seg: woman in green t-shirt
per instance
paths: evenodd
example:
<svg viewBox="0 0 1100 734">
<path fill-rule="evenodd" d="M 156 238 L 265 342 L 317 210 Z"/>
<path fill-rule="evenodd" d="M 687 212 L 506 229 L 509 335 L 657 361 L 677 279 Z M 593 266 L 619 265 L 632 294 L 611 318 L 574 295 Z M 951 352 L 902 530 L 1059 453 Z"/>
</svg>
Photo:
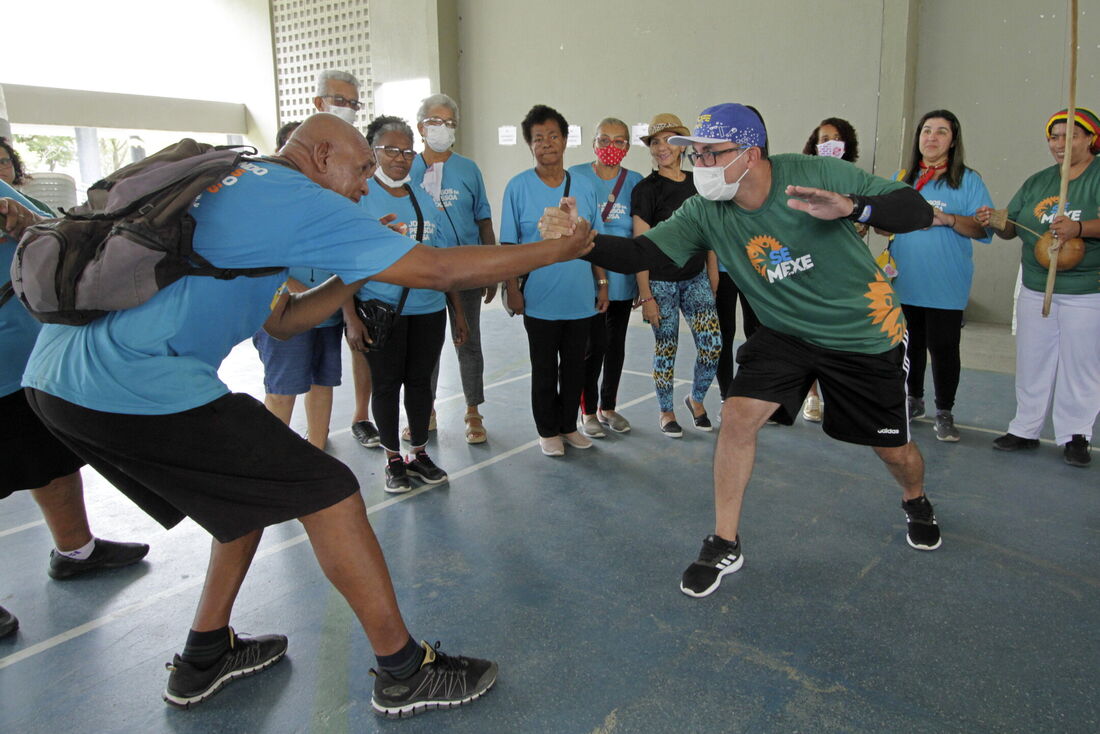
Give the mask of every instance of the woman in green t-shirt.
<svg viewBox="0 0 1100 734">
<path fill-rule="evenodd" d="M 994 440 L 994 448 L 1006 451 L 1036 448 L 1053 392 L 1053 420 L 1056 442 L 1064 447 L 1065 462 L 1083 468 L 1090 463 L 1092 429 L 1100 409 L 1100 209 L 1100 165 L 1095 161 L 1100 149 L 1100 119 L 1093 111 L 1078 107 L 1071 130 L 1066 109 L 1054 114 L 1046 124 L 1048 144 L 1056 164 L 1029 177 L 1008 205 L 1008 221 L 1003 229 L 993 229 L 1003 240 L 1019 236 L 1022 241 L 1022 286 L 1017 305 L 1017 359 L 1016 382 L 1017 411 L 1005 434 Z M 1048 229 L 1061 241 L 1082 237 L 1085 255 L 1076 266 L 1057 272 L 1049 318 L 1041 316 L 1047 269 L 1036 260 L 1033 249 L 1039 232 Z M 1060 172 L 1065 155 L 1070 155 L 1069 182 L 1064 215 L 1059 213 Z M 990 226 L 991 207 L 980 207 L 974 217 L 984 226 Z"/>
</svg>

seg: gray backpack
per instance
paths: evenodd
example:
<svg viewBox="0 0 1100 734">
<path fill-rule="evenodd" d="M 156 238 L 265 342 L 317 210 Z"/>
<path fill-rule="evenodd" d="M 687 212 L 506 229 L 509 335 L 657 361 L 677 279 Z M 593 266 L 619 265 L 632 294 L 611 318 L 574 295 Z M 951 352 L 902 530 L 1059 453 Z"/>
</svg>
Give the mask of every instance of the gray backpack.
<svg viewBox="0 0 1100 734">
<path fill-rule="evenodd" d="M 11 268 L 12 287 L 26 308 L 40 322 L 82 326 L 106 313 L 139 306 L 165 287 L 188 274 L 226 279 L 263 276 L 281 271 L 280 267 L 220 269 L 192 250 L 195 221 L 188 211 L 197 196 L 209 187 L 232 184 L 251 161 L 243 150 L 198 143 L 186 138 L 141 161 L 122 168 L 90 187 L 86 203 L 64 212 L 64 216 L 29 227 L 21 237 Z"/>
</svg>

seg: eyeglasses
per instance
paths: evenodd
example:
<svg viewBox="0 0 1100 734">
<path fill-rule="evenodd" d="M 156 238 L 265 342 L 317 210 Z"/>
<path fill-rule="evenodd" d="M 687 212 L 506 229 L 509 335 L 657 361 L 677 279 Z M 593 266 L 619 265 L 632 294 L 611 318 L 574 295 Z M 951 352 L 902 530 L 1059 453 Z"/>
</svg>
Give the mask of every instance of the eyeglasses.
<svg viewBox="0 0 1100 734">
<path fill-rule="evenodd" d="M 715 166 L 717 157 L 725 153 L 743 150 L 743 147 L 734 147 L 716 151 L 711 151 L 699 152 L 691 151 L 686 153 L 686 157 L 693 166 L 699 165 L 704 167 Z"/>
<path fill-rule="evenodd" d="M 455 120 L 446 120 L 436 117 L 430 117 L 422 120 L 422 123 L 428 126 L 445 126 L 453 130 L 457 128 L 457 124 Z"/>
<path fill-rule="evenodd" d="M 13 165 L 13 160 L 9 157 L 0 158 L 0 166 L 5 166 L 5 167 Z"/>
<path fill-rule="evenodd" d="M 383 152 L 388 158 L 393 159 L 400 157 L 410 160 L 414 159 L 417 154 L 415 150 L 409 149 L 402 149 L 395 146 L 375 146 L 374 150 Z"/>
<path fill-rule="evenodd" d="M 623 138 L 612 138 L 605 136 L 595 138 L 596 147 L 600 148 L 604 148 L 611 146 L 621 150 L 625 150 L 629 148 L 629 141 Z"/>
<path fill-rule="evenodd" d="M 321 99 L 331 99 L 335 106 L 346 107 L 358 111 L 362 108 L 362 102 L 356 99 L 350 99 L 346 98 L 341 95 L 336 94 L 334 95 L 321 95 Z"/>
</svg>

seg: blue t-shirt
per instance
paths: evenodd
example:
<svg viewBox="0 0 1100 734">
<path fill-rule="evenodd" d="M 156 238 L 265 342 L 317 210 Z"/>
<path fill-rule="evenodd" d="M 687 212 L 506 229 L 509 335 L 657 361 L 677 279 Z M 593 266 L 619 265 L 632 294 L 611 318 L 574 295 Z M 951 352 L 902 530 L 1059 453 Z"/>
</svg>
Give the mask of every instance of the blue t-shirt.
<svg viewBox="0 0 1100 734">
<path fill-rule="evenodd" d="M 536 269 L 529 274 L 524 287 L 525 313 L 535 318 L 547 320 L 569 320 L 587 318 L 595 315 L 596 286 L 591 264 L 582 260 L 571 260 Z M 502 243 L 523 244 L 542 240 L 537 228 L 537 223 L 546 207 L 558 206 L 565 191 L 565 182 L 553 189 L 541 181 L 534 169 L 528 169 L 512 178 L 507 185 L 503 201 L 500 239 Z M 601 227 L 595 192 L 583 177 L 571 176 L 570 195 L 576 198 L 580 216 L 592 223 L 598 231 Z"/>
<path fill-rule="evenodd" d="M 0 309 L 0 396 L 6 396 L 20 389 L 22 373 L 42 325 L 26 311 L 17 297 L 13 294 Z M 0 286 L 10 282 L 10 267 L 16 250 L 17 242 L 0 228 L 0 273 Z M 0 198 L 11 198 L 31 210 L 48 216 L 7 183 L 0 181 Z"/>
<path fill-rule="evenodd" d="M 444 221 L 456 234 L 456 243 L 462 245 L 482 244 L 477 221 L 491 219 L 491 210 L 480 169 L 472 160 L 453 152 L 443 164 L 443 174 L 439 204 L 446 208 Z M 423 156 L 418 156 L 414 161 L 409 174 L 417 193 L 423 192 L 422 183 L 427 168 Z"/>
<path fill-rule="evenodd" d="M 898 275 L 892 283 L 900 303 L 919 307 L 955 310 L 963 310 L 967 305 L 974 271 L 971 240 L 946 226 L 934 226 L 928 229 L 896 235 L 890 250 L 897 264 Z M 989 193 L 980 175 L 972 170 L 966 168 L 959 189 L 952 189 L 943 178 L 927 183 L 919 192 L 931 205 L 947 213 L 971 217 L 980 206 L 993 206 Z M 977 241 L 989 244 L 992 232 L 987 230 L 986 236 Z"/>
<path fill-rule="evenodd" d="M 601 230 L 603 234 L 629 238 L 633 238 L 633 225 L 630 205 L 632 192 L 636 184 L 642 180 L 642 176 L 636 172 L 627 170 L 623 185 L 613 204 L 606 220 L 601 222 Z M 606 181 L 597 175 L 591 162 L 573 166 L 568 169 L 575 179 L 583 178 L 589 182 L 596 194 L 598 216 L 602 219 L 602 214 L 618 180 L 618 176 Z M 636 277 L 632 274 L 627 275 L 607 270 L 609 283 L 608 295 L 610 300 L 633 300 L 638 294 Z"/>
<path fill-rule="evenodd" d="M 388 214 L 397 214 L 396 222 L 406 223 L 409 242 L 416 243 L 418 221 L 415 209 L 409 196 L 399 197 L 391 195 L 375 179 L 369 184 L 369 193 L 360 200 L 359 204 L 367 214 L 376 220 Z M 422 212 L 424 223 L 423 236 L 419 241 L 426 245 L 438 247 L 449 247 L 455 244 L 453 231 L 447 223 L 441 211 L 436 208 L 430 196 L 415 186 L 410 186 Z M 446 308 L 446 295 L 440 291 L 411 288 L 401 311 L 402 315 L 419 315 L 433 313 Z M 362 300 L 380 299 L 396 307 L 399 302 L 403 288 L 392 284 L 377 282 L 367 282 L 359 291 L 358 298 Z"/>
<path fill-rule="evenodd" d="M 220 363 L 236 344 L 252 336 L 268 318 L 275 293 L 288 276 L 285 270 L 271 275 L 223 280 L 198 276 L 183 277 L 138 307 L 111 313 L 85 326 L 44 325 L 24 374 L 23 384 L 94 410 L 134 414 L 164 414 L 180 412 L 204 405 L 230 392 L 216 374 Z M 314 183 L 302 174 L 277 164 L 244 163 L 240 175 L 230 176 L 197 197 L 190 211 L 197 222 L 193 248 L 220 268 L 313 267 L 333 272 L 347 282 L 374 276 L 404 256 L 413 246 L 410 240 L 388 229 L 348 199 Z"/>
<path fill-rule="evenodd" d="M 332 277 L 333 273 L 323 270 L 312 268 L 295 267 L 289 269 L 287 274 L 288 278 L 294 278 L 310 289 L 322 284 Z M 338 309 L 333 315 L 315 327 L 320 328 L 341 325 L 343 321 L 343 311 Z"/>
</svg>

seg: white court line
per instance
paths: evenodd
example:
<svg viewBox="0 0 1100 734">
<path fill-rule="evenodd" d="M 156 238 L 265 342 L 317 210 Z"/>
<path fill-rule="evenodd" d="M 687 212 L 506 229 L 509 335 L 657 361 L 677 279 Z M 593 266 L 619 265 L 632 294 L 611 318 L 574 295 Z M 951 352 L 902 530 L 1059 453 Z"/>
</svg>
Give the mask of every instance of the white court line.
<svg viewBox="0 0 1100 734">
<path fill-rule="evenodd" d="M 0 659 L 0 670 L 23 661 L 147 607 L 202 585 L 206 577 L 197 577 L 146 597 L 138 601 L 11 654 Z M 538 445 L 537 439 L 494 456 L 449 475 L 449 482 L 462 478 Z M 417 489 L 388 499 L 367 508 L 367 514 L 371 515 L 384 509 L 412 498 L 440 485 L 424 485 Z M 306 541 L 309 537 L 304 532 L 279 543 L 259 550 L 253 562 L 273 555 Z M 629 407 L 656 397 L 651 391 L 646 395 L 625 403 L 622 407 Z M 494 387 L 530 377 L 528 373 L 518 377 L 498 382 L 489 387 Z M 29 526 L 21 526 L 4 532 L 12 534 Z M 629 372 L 646 376 L 648 373 Z M 30 525 L 45 524 L 41 521 Z M 340 432 L 347 432 L 351 429 L 344 429 Z M 677 380 L 681 384 L 687 381 Z"/>
<path fill-rule="evenodd" d="M 25 530 L 45 525 L 45 520 L 38 520 L 22 525 L 13 527 L 6 530 L 0 531 L 0 537 L 4 537 Z"/>
</svg>

